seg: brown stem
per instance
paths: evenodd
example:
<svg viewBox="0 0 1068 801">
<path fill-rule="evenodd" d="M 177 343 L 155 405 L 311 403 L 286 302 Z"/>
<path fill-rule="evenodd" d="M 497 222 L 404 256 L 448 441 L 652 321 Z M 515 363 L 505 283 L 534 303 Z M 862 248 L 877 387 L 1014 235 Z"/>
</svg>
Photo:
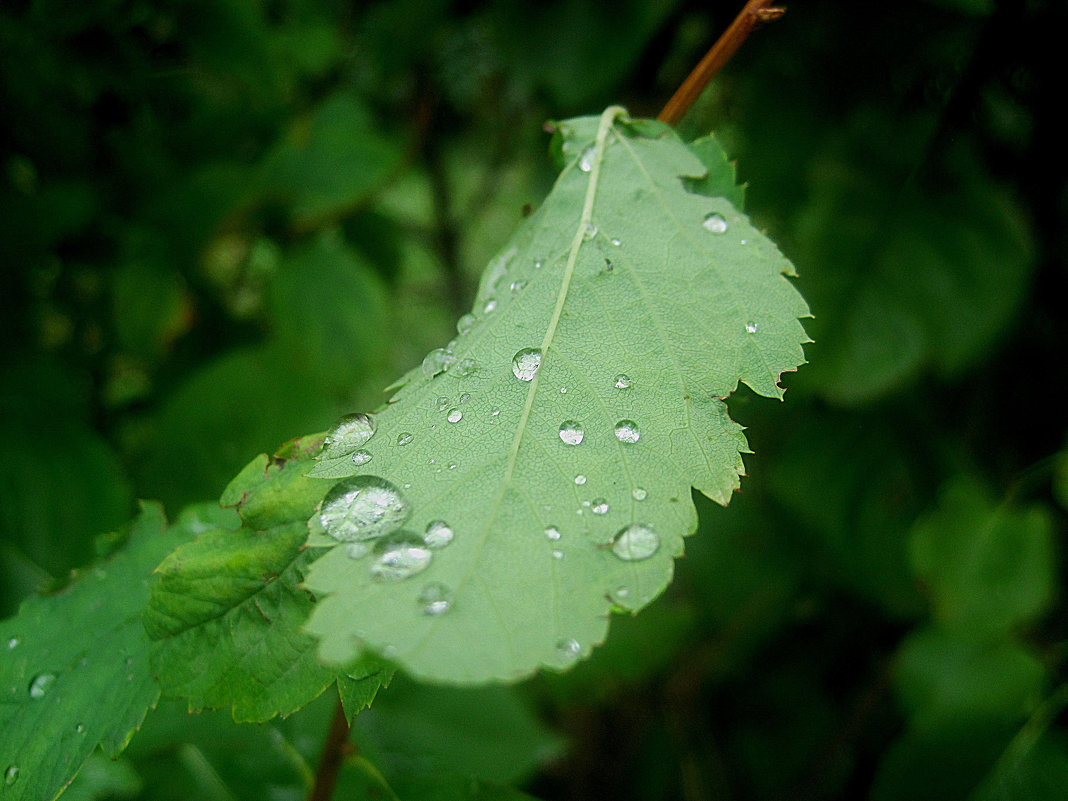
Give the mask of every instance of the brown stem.
<svg viewBox="0 0 1068 801">
<path fill-rule="evenodd" d="M 749 35 L 753 31 L 763 23 L 777 19 L 785 13 L 785 8 L 769 7 L 772 0 L 748 0 L 745 6 L 729 27 L 720 37 L 667 103 L 658 116 L 658 120 L 674 126 L 679 122 L 711 80 L 733 55 Z"/>
<path fill-rule="evenodd" d="M 308 801 L 330 801 L 333 794 L 339 772 L 345 758 L 355 750 L 349 740 L 349 725 L 339 696 L 316 773 L 314 784 L 308 797 Z"/>
</svg>

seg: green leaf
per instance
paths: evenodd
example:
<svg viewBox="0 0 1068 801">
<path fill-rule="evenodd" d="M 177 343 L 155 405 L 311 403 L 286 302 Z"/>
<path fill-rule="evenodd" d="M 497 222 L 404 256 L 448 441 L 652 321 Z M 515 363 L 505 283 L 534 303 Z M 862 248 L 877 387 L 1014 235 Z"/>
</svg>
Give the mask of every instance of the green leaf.
<svg viewBox="0 0 1068 801">
<path fill-rule="evenodd" d="M 910 551 L 913 568 L 926 587 L 933 606 L 933 616 L 940 625 L 983 637 L 998 638 L 1016 626 L 1035 620 L 1050 604 L 1056 586 L 1052 520 L 1043 508 L 1014 509 L 996 505 L 983 486 L 961 478 L 943 489 L 937 510 L 916 524 L 911 534 Z"/>
<path fill-rule="evenodd" d="M 121 752 L 160 694 L 149 670 L 148 641 L 141 622 L 141 612 L 148 598 L 151 569 L 181 540 L 173 534 L 163 535 L 164 521 L 160 507 L 147 504 L 132 528 L 128 544 L 114 558 L 82 573 L 66 589 L 50 597 L 33 597 L 23 604 L 17 617 L 0 622 L 0 646 L 5 656 L 0 662 L 0 769 L 6 772 L 5 798 L 37 800 L 54 798 L 71 779 L 98 744 L 112 757 Z"/>
<path fill-rule="evenodd" d="M 320 655 L 328 664 L 345 664 L 363 650 L 379 651 L 417 676 L 456 682 L 514 679 L 545 665 L 563 669 L 604 639 L 612 607 L 636 611 L 658 595 L 670 580 L 683 540 L 697 526 L 691 486 L 724 505 L 738 486 L 747 443 L 722 402 L 742 381 L 762 396 L 781 397 L 779 375 L 803 362 L 805 304 L 787 279 L 793 268 L 731 203 L 687 191 L 681 179 L 705 176 L 707 170 L 665 125 L 627 122 L 616 107 L 600 117 L 569 121 L 557 127 L 568 164 L 543 207 L 524 224 L 483 276 L 473 314 L 458 326 L 465 333 L 397 383 L 401 389 L 377 417 L 377 434 L 325 457 L 309 475 L 336 479 L 363 474 L 353 485 L 342 482 L 324 502 L 345 518 L 377 493 L 403 496 L 393 515 L 415 533 L 387 536 L 367 559 L 361 542 L 334 548 L 313 564 L 306 585 L 321 597 L 307 628 L 322 640 Z M 445 520 L 456 538 L 436 554 L 412 543 L 432 522 Z M 397 556 L 426 571 L 410 581 L 376 581 Z M 445 614 L 425 614 L 427 594 L 447 597 Z M 386 480 L 351 508 L 345 503 L 379 480 Z M 541 352 L 537 370 L 528 349 Z M 317 533 L 313 545 L 332 543 Z M 340 539 L 365 537 L 349 530 Z"/>
</svg>

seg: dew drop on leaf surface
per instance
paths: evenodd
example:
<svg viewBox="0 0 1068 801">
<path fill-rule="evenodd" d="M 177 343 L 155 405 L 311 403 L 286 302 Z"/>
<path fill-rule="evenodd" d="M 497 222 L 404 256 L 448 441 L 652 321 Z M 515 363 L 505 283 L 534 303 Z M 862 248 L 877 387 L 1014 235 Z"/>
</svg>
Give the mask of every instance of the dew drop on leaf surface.
<svg viewBox="0 0 1068 801">
<path fill-rule="evenodd" d="M 356 466 L 361 466 L 372 460 L 372 456 L 367 450 L 358 450 L 352 454 L 352 461 Z"/>
<path fill-rule="evenodd" d="M 631 385 L 631 380 L 626 374 L 620 374 L 616 376 L 614 384 L 615 388 L 620 389 L 628 389 Z"/>
<path fill-rule="evenodd" d="M 660 543 L 658 535 L 648 525 L 636 523 L 625 527 L 618 532 L 613 541 L 612 548 L 614 555 L 625 561 L 640 561 L 650 558 L 658 549 Z"/>
<path fill-rule="evenodd" d="M 584 439 L 584 429 L 580 422 L 569 420 L 562 423 L 559 430 L 559 437 L 565 444 L 574 446 L 582 443 Z"/>
<path fill-rule="evenodd" d="M 428 548 L 435 549 L 443 548 L 452 542 L 454 535 L 453 529 L 443 520 L 434 520 L 427 525 L 423 539 L 425 544 Z"/>
<path fill-rule="evenodd" d="M 17 782 L 20 774 L 20 767 L 16 764 L 11 764 L 6 768 L 4 775 L 4 782 L 5 786 L 10 787 Z"/>
<path fill-rule="evenodd" d="M 610 510 L 610 506 L 604 498 L 598 498 L 593 500 L 591 510 L 594 514 L 601 515 L 607 514 Z"/>
<path fill-rule="evenodd" d="M 757 332 L 758 328 L 758 323 L 751 321 L 746 323 L 745 329 L 749 334 L 753 334 Z"/>
<path fill-rule="evenodd" d="M 633 489 L 632 493 L 632 497 L 637 501 L 641 501 L 645 500 L 647 496 L 647 491 L 644 489 L 639 487 Z"/>
<path fill-rule="evenodd" d="M 363 541 L 379 538 L 396 530 L 407 520 L 411 512 L 410 506 L 397 487 L 384 479 L 374 476 L 359 476 L 338 482 L 326 495 L 320 509 L 320 523 L 328 535 L 342 542 Z"/>
<path fill-rule="evenodd" d="M 414 439 L 413 435 L 409 432 L 403 432 L 398 435 L 396 443 L 399 446 L 405 446 L 411 443 Z"/>
<path fill-rule="evenodd" d="M 431 582 L 423 587 L 418 597 L 418 602 L 424 614 L 430 616 L 438 616 L 443 614 L 451 608 L 453 601 L 453 594 L 447 586 L 439 582 Z"/>
<path fill-rule="evenodd" d="M 621 420 L 614 426 L 614 434 L 619 441 L 624 443 L 631 444 L 636 443 L 640 438 L 640 430 L 637 424 L 631 420 Z"/>
<path fill-rule="evenodd" d="M 478 367 L 474 359 L 466 358 L 459 361 L 456 367 L 456 374 L 463 378 L 471 375 L 477 371 Z"/>
<path fill-rule="evenodd" d="M 583 150 L 581 154 L 578 162 L 580 170 L 589 173 L 592 169 L 595 152 L 595 148 L 591 145 Z"/>
<path fill-rule="evenodd" d="M 56 679 L 55 675 L 50 673 L 41 673 L 34 677 L 29 686 L 28 692 L 31 699 L 39 699 L 45 696 Z"/>
<path fill-rule="evenodd" d="M 429 352 L 424 359 L 422 363 L 422 371 L 425 378 L 429 379 L 440 373 L 447 371 L 457 362 L 457 358 L 450 350 L 443 348 L 438 348 Z"/>
<path fill-rule="evenodd" d="M 454 408 L 449 411 L 447 416 L 447 420 L 451 423 L 457 423 L 462 419 L 463 415 L 459 409 Z"/>
<path fill-rule="evenodd" d="M 458 333 L 462 336 L 468 333 L 472 329 L 476 322 L 474 315 L 468 313 L 461 316 L 457 322 L 456 326 Z"/>
<path fill-rule="evenodd" d="M 512 364 L 512 371 L 516 378 L 522 381 L 528 382 L 532 381 L 540 367 L 542 356 L 541 350 L 536 348 L 525 348 L 515 353 L 513 357 Z"/>
<path fill-rule="evenodd" d="M 420 538 L 408 532 L 400 532 L 380 542 L 375 550 L 375 557 L 369 569 L 373 578 L 384 581 L 399 581 L 420 573 L 430 565 L 433 555 Z"/>
<path fill-rule="evenodd" d="M 18 638 L 12 637 L 7 642 L 7 647 L 10 651 L 15 648 L 20 644 Z"/>
<path fill-rule="evenodd" d="M 324 439 L 323 446 L 323 456 L 327 458 L 342 456 L 365 444 L 375 434 L 375 422 L 371 416 L 363 413 L 355 413 L 340 418 Z"/>
<path fill-rule="evenodd" d="M 559 529 L 555 526 L 549 526 L 544 529 L 544 533 L 547 539 L 551 541 L 558 541 L 561 537 L 561 533 Z"/>
<path fill-rule="evenodd" d="M 703 227 L 707 230 L 713 233 L 720 234 L 725 233 L 728 229 L 728 224 L 725 218 L 720 213 L 711 213 L 705 216 L 703 223 Z"/>
<path fill-rule="evenodd" d="M 575 476 L 574 483 L 580 486 L 586 484 L 587 480 L 585 475 L 580 474 Z"/>
<path fill-rule="evenodd" d="M 581 653 L 581 647 L 578 641 L 572 638 L 558 640 L 556 647 L 557 653 L 568 663 L 575 661 Z"/>
</svg>

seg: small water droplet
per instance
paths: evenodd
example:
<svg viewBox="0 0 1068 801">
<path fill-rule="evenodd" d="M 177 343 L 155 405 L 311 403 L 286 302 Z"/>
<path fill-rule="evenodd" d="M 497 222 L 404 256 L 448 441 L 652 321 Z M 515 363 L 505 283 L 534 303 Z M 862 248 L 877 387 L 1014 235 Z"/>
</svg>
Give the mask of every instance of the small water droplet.
<svg viewBox="0 0 1068 801">
<path fill-rule="evenodd" d="M 56 675 L 49 673 L 41 673 L 34 677 L 29 686 L 28 692 L 31 699 L 39 699 L 45 696 L 56 679 Z"/>
<path fill-rule="evenodd" d="M 552 557 L 557 560 L 561 560 L 564 554 L 561 550 L 555 549 L 551 552 Z"/>
<path fill-rule="evenodd" d="M 758 329 L 758 324 L 750 320 L 745 326 L 745 330 L 750 334 L 756 333 Z"/>
<path fill-rule="evenodd" d="M 558 541 L 561 537 L 561 533 L 559 529 L 555 526 L 549 526 L 544 529 L 544 533 L 548 540 L 553 541 Z"/>
<path fill-rule="evenodd" d="M 598 226 L 592 222 L 588 222 L 583 232 L 583 239 L 586 241 L 592 240 L 599 232 Z"/>
<path fill-rule="evenodd" d="M 338 420 L 324 439 L 322 455 L 326 458 L 334 458 L 346 455 L 366 443 L 375 434 L 375 422 L 371 416 L 363 413 L 357 413 L 344 416 Z"/>
<path fill-rule="evenodd" d="M 393 484 L 379 477 L 363 475 L 341 481 L 326 494 L 320 509 L 320 523 L 328 535 L 342 542 L 364 541 L 379 538 L 399 528 L 409 517 L 411 510 L 408 503 Z"/>
<path fill-rule="evenodd" d="M 352 542 L 347 545 L 346 552 L 347 556 L 352 559 L 360 559 L 367 555 L 371 550 L 371 546 L 370 542 Z"/>
<path fill-rule="evenodd" d="M 465 393 L 460 396 L 459 401 L 461 404 L 465 403 L 470 399 L 471 395 L 469 393 Z"/>
<path fill-rule="evenodd" d="M 455 371 L 456 374 L 461 377 L 467 377 L 477 372 L 478 366 L 475 360 L 471 358 L 464 358 L 458 362 Z"/>
<path fill-rule="evenodd" d="M 438 348 L 429 352 L 424 359 L 422 363 L 422 371 L 425 378 L 429 379 L 440 373 L 446 372 L 457 362 L 457 358 L 450 350 L 443 348 Z"/>
<path fill-rule="evenodd" d="M 420 573 L 430 565 L 433 555 L 422 540 L 409 532 L 399 532 L 387 539 L 379 542 L 375 549 L 376 556 L 370 567 L 370 572 L 373 578 L 385 581 L 399 581 Z"/>
<path fill-rule="evenodd" d="M 398 436 L 396 442 L 397 446 L 405 446 L 411 443 L 414 439 L 413 435 L 409 432 L 401 432 Z"/>
<path fill-rule="evenodd" d="M 436 400 L 436 407 L 438 411 L 445 411 L 449 404 L 449 398 L 446 396 L 439 396 Z"/>
<path fill-rule="evenodd" d="M 620 239 L 618 238 L 613 238 L 610 240 L 611 244 L 618 247 L 622 244 Z"/>
<path fill-rule="evenodd" d="M 640 438 L 640 430 L 637 424 L 631 420 L 621 420 L 614 426 L 614 433 L 616 437 L 620 442 L 628 444 L 636 443 Z"/>
<path fill-rule="evenodd" d="M 455 409 L 450 410 L 447 416 L 447 420 L 451 423 L 456 423 L 460 421 L 463 416 L 462 412 L 458 409 L 454 408 Z"/>
<path fill-rule="evenodd" d="M 721 214 L 713 212 L 705 216 L 703 223 L 703 227 L 707 230 L 713 233 L 720 234 L 725 233 L 728 229 L 728 225 L 727 221 Z"/>
<path fill-rule="evenodd" d="M 367 450 L 358 450 L 352 454 L 352 462 L 358 466 L 363 465 L 372 460 L 372 456 Z"/>
<path fill-rule="evenodd" d="M 445 613 L 451 608 L 453 601 L 453 593 L 447 586 L 439 582 L 433 582 L 424 586 L 417 598 L 424 614 L 431 616 L 438 616 Z"/>
<path fill-rule="evenodd" d="M 496 309 L 498 304 L 496 299 L 491 298 L 486 301 L 483 307 L 483 313 L 488 314 L 493 313 Z"/>
<path fill-rule="evenodd" d="M 584 149 L 581 154 L 578 162 L 580 170 L 584 172 L 590 172 L 592 169 L 595 153 L 595 147 L 591 145 Z"/>
<path fill-rule="evenodd" d="M 572 420 L 567 420 L 562 423 L 559 430 L 559 437 L 565 444 L 574 446 L 582 443 L 584 438 L 584 429 L 580 422 Z"/>
<path fill-rule="evenodd" d="M 18 781 L 20 773 L 20 767 L 16 764 L 12 764 L 7 767 L 4 776 L 4 780 L 5 786 L 10 787 L 14 785 Z"/>
<path fill-rule="evenodd" d="M 621 586 L 616 589 L 615 594 L 617 598 L 624 599 L 629 597 L 630 591 L 628 587 L 624 586 Z"/>
<path fill-rule="evenodd" d="M 490 412 L 490 418 L 489 422 L 492 424 L 500 424 L 500 419 L 499 417 L 500 413 L 500 409 Z"/>
<path fill-rule="evenodd" d="M 660 542 L 658 536 L 649 525 L 635 523 L 625 527 L 618 532 L 613 541 L 612 548 L 615 555 L 625 561 L 641 561 L 649 558 L 658 550 Z"/>
<path fill-rule="evenodd" d="M 477 320 L 477 319 L 473 314 L 467 313 L 458 318 L 456 326 L 458 334 L 462 336 L 468 333 L 474 326 Z"/>
<path fill-rule="evenodd" d="M 20 643 L 19 638 L 13 637 L 7 641 L 7 649 L 11 650 L 17 647 Z"/>
<path fill-rule="evenodd" d="M 544 266 L 544 260 L 541 258 L 536 258 L 534 261 L 534 266 L 537 270 Z"/>
<path fill-rule="evenodd" d="M 582 485 L 586 484 L 587 480 L 585 475 L 580 474 L 575 476 L 574 483 L 577 485 Z"/>
<path fill-rule="evenodd" d="M 510 290 L 513 295 L 516 295 L 520 292 L 526 287 L 527 283 L 526 280 L 519 280 L 513 281 L 510 285 Z"/>
<path fill-rule="evenodd" d="M 516 378 L 522 381 L 532 381 L 539 370 L 542 358 L 542 353 L 540 349 L 534 348 L 525 348 L 516 352 L 512 361 L 512 371 Z"/>
<path fill-rule="evenodd" d="M 78 723 L 75 728 L 76 733 L 84 733 L 85 728 L 83 724 L 79 723 Z"/>
<path fill-rule="evenodd" d="M 592 513 L 599 515 L 603 515 L 608 513 L 610 509 L 610 506 L 604 498 L 597 498 L 592 501 Z"/>
<path fill-rule="evenodd" d="M 434 520 L 427 525 L 423 539 L 426 546 L 432 549 L 439 549 L 443 548 L 451 543 L 454 537 L 454 531 L 444 520 Z"/>
<path fill-rule="evenodd" d="M 632 382 L 630 377 L 624 374 L 619 374 L 615 377 L 614 386 L 618 389 L 627 389 L 631 387 Z"/>
<path fill-rule="evenodd" d="M 558 654 L 563 660 L 569 663 L 573 662 L 581 655 L 581 646 L 578 641 L 572 638 L 558 640 L 555 647 Z"/>
<path fill-rule="evenodd" d="M 447 466 L 449 470 L 454 470 L 459 466 L 455 463 L 451 463 Z"/>
<path fill-rule="evenodd" d="M 567 388 L 562 386 L 560 389 L 560 393 L 562 394 L 566 394 L 568 390 L 567 389 Z"/>
<path fill-rule="evenodd" d="M 632 490 L 632 497 L 637 501 L 642 501 L 646 499 L 647 493 L 645 489 L 639 487 Z"/>
</svg>

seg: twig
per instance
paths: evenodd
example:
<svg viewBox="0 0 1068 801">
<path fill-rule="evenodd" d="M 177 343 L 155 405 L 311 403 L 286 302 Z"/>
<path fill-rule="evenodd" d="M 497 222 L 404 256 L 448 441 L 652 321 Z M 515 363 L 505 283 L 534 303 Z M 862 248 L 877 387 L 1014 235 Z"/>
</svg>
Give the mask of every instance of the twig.
<svg viewBox="0 0 1068 801">
<path fill-rule="evenodd" d="M 339 772 L 345 757 L 354 750 L 349 740 L 349 725 L 339 696 L 316 773 L 314 784 L 308 797 L 308 801 L 330 801 L 333 794 Z"/>
<path fill-rule="evenodd" d="M 753 30 L 764 23 L 778 19 L 786 10 L 781 7 L 769 7 L 773 0 L 748 0 L 744 8 L 698 64 L 664 107 L 657 119 L 673 126 L 677 124 L 694 103 L 711 80 L 733 55 Z"/>
</svg>

